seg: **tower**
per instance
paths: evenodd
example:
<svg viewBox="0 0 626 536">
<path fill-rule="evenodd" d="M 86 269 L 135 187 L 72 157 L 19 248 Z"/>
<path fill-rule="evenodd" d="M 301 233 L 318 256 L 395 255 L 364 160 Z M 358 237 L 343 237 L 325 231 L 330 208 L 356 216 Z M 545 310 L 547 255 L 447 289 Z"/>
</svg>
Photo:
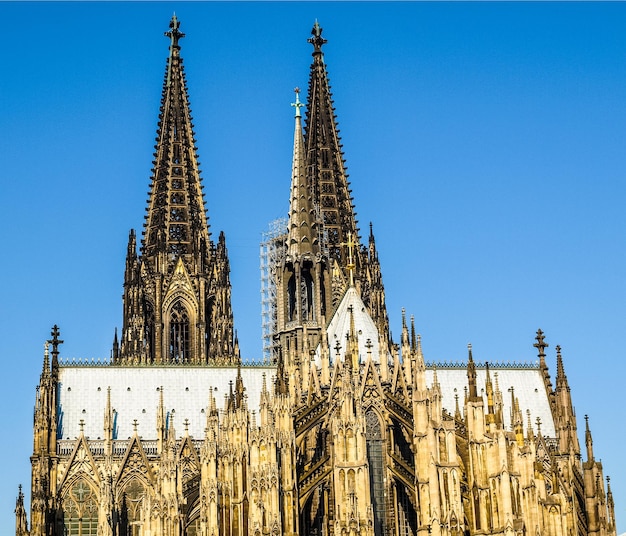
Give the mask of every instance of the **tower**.
<svg viewBox="0 0 626 536">
<path fill-rule="evenodd" d="M 306 176 L 312 199 L 312 205 L 319 220 L 319 234 L 321 251 L 327 252 L 332 284 L 332 304 L 335 308 L 348 285 L 348 270 L 352 271 L 356 287 L 385 340 L 389 340 L 389 326 L 381 271 L 371 223 L 368 248 L 361 244 L 357 220 L 340 137 L 322 46 L 328 42 L 322 35 L 322 28 L 316 20 L 308 42 L 313 45 L 313 61 L 310 68 L 304 141 Z M 351 261 L 346 245 L 354 241 Z M 351 262 L 354 266 L 349 268 Z"/>
<path fill-rule="evenodd" d="M 124 315 L 121 342 L 114 341 L 113 359 L 117 364 L 169 364 L 234 363 L 239 359 L 234 353 L 233 320 L 231 301 L 230 269 L 224 233 L 220 233 L 217 246 L 211 240 L 205 206 L 188 95 L 179 42 L 185 35 L 179 30 L 180 24 L 175 15 L 165 35 L 170 38 L 169 56 L 167 61 L 158 126 L 151 183 L 140 255 L 137 255 L 136 231 L 130 230 L 125 268 L 123 309 Z"/>
</svg>

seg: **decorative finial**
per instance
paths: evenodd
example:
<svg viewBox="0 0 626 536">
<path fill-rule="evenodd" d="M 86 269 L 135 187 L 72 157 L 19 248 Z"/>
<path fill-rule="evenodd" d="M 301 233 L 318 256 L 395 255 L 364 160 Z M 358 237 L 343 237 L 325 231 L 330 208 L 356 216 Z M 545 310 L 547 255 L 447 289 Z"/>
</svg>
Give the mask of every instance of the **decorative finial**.
<svg viewBox="0 0 626 536">
<path fill-rule="evenodd" d="M 60 331 L 56 323 L 51 330 L 52 339 L 47 341 L 48 343 L 52 345 L 52 351 L 53 363 L 57 363 L 59 354 L 58 347 L 59 345 L 64 343 L 64 341 L 59 339 Z"/>
<path fill-rule="evenodd" d="M 174 12 L 174 14 L 169 24 L 170 30 L 164 34 L 171 39 L 171 46 L 172 50 L 180 48 L 178 43 L 179 39 L 185 37 L 185 34 L 179 31 L 180 23 Z"/>
<path fill-rule="evenodd" d="M 544 361 L 546 356 L 545 352 L 545 348 L 546 348 L 550 345 L 544 341 L 544 334 L 541 329 L 538 328 L 536 338 L 537 342 L 533 346 L 538 349 L 538 356 L 542 362 Z"/>
<path fill-rule="evenodd" d="M 133 429 L 135 433 L 137 432 L 138 422 L 137 418 L 136 420 L 135 418 L 133 421 Z"/>
<path fill-rule="evenodd" d="M 81 435 L 83 433 L 84 429 L 85 421 L 82 419 L 80 419 L 79 423 Z"/>
<path fill-rule="evenodd" d="M 537 417 L 535 423 L 536 421 L 537 429 L 537 434 L 540 435 L 541 435 L 541 426 L 542 422 L 540 417 Z"/>
<path fill-rule="evenodd" d="M 312 37 L 308 39 L 309 43 L 313 44 L 314 48 L 314 54 L 321 53 L 321 47 L 328 41 L 322 37 L 322 32 L 323 30 L 316 19 L 312 28 L 311 33 Z"/>
<path fill-rule="evenodd" d="M 188 419 L 184 419 L 186 420 L 183 422 L 185 429 L 185 433 L 188 433 L 189 424 L 190 424 Z"/>
<path fill-rule="evenodd" d="M 294 89 L 295 95 L 295 102 L 290 104 L 292 105 L 291 106 L 295 107 L 296 111 L 295 116 L 296 118 L 300 118 L 301 116 L 300 108 L 304 106 L 304 104 L 300 102 L 299 96 L 300 90 L 299 86 Z"/>
</svg>

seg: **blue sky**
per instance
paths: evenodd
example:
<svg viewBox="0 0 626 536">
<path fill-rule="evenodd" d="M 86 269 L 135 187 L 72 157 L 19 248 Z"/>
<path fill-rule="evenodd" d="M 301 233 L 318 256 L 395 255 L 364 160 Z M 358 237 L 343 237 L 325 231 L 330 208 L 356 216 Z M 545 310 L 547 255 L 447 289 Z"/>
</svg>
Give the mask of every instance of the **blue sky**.
<svg viewBox="0 0 626 536">
<path fill-rule="evenodd" d="M 402 306 L 415 317 L 427 360 L 465 360 L 467 342 L 479 361 L 535 361 L 534 336 L 538 327 L 546 333 L 549 366 L 555 376 L 555 346 L 560 343 L 580 425 L 589 413 L 595 453 L 612 479 L 619 533 L 626 531 L 626 486 L 621 449 L 626 440 L 621 408 L 625 365 L 626 263 L 625 250 L 626 4 L 620 3 L 119 3 L 3 3 L 3 73 L 0 77 L 0 148 L 5 251 L 0 271 L 4 285 L 0 310 L 0 337 L 6 383 L 1 395 L 7 437 L 0 445 L 0 458 L 7 461 L 0 487 L 0 526 L 13 527 L 13 506 L 19 482 L 29 488 L 29 456 L 32 450 L 32 410 L 45 341 L 53 324 L 61 326 L 64 357 L 108 357 L 115 326 L 121 326 L 123 265 L 129 228 L 142 229 L 168 41 L 163 35 L 174 10 L 186 35 L 182 45 L 212 233 L 225 230 L 231 261 L 235 320 L 244 358 L 260 358 L 259 240 L 269 221 L 287 214 L 293 128 L 293 87 L 306 88 L 312 48 L 306 41 L 313 21 L 319 19 L 327 39 L 325 55 L 361 230 L 372 220 L 381 259 L 392 328 L 398 339 Z"/>
</svg>

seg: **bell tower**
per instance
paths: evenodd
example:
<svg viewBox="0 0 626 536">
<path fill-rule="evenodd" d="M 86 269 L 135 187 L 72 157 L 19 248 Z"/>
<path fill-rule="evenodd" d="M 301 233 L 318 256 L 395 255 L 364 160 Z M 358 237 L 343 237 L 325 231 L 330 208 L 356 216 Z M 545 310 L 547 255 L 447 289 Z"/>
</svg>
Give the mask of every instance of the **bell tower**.
<svg viewBox="0 0 626 536">
<path fill-rule="evenodd" d="M 140 255 L 138 255 L 135 232 L 131 230 L 129 237 L 124 284 L 124 318 L 121 341 L 114 341 L 113 360 L 119 364 L 235 364 L 239 359 L 234 353 L 233 321 L 228 259 L 225 238 L 222 232 L 217 247 L 211 240 L 206 212 L 188 95 L 179 44 L 184 35 L 179 29 L 180 24 L 175 15 L 166 34 L 170 43 L 162 95 L 149 197 Z"/>
</svg>

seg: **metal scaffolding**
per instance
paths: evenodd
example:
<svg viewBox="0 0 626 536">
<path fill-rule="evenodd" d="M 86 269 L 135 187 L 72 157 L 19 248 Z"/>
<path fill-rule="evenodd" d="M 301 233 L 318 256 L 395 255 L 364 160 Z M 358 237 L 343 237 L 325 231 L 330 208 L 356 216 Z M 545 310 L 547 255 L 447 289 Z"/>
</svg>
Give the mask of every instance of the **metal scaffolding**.
<svg viewBox="0 0 626 536">
<path fill-rule="evenodd" d="M 279 218 L 269 223 L 268 231 L 263 233 L 260 249 L 261 293 L 262 339 L 264 362 L 270 363 L 272 359 L 272 338 L 277 329 L 277 291 L 276 266 L 285 253 L 287 234 L 287 218 Z"/>
</svg>

